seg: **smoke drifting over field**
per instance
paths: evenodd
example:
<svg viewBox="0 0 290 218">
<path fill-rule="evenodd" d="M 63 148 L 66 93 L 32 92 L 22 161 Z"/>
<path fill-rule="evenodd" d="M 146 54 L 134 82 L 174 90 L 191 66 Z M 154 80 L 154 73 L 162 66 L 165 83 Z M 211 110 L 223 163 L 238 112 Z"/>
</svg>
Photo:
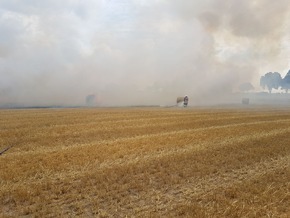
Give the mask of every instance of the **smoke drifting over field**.
<svg viewBox="0 0 290 218">
<path fill-rule="evenodd" d="M 196 1 L 184 0 L 174 1 L 154 0 L 150 1 L 138 0 L 86 0 L 82 1 L 74 0 L 61 1 L 51 0 L 46 1 L 28 0 L 19 1 L 9 0 L 2 0 L 0 4 L 0 106 L 8 104 L 29 105 L 77 105 L 84 104 L 86 95 L 95 93 L 98 104 L 103 105 L 152 104 L 160 103 L 165 104 L 174 103 L 177 96 L 188 94 L 191 102 L 202 103 L 218 99 L 231 92 L 242 83 L 251 82 L 256 85 L 260 75 L 268 71 L 279 71 L 283 74 L 289 66 L 285 57 L 289 47 L 289 28 L 285 24 L 289 17 L 289 3 L 285 0 L 272 1 L 268 0 L 246 1 L 214 0 L 200 0 Z"/>
</svg>

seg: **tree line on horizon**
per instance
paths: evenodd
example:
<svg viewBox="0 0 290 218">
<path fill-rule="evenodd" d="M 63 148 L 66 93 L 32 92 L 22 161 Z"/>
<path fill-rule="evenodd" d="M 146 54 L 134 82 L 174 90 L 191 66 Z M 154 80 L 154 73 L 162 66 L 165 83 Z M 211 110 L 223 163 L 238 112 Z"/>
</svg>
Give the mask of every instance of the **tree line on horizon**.
<svg viewBox="0 0 290 218">
<path fill-rule="evenodd" d="M 285 90 L 286 94 L 290 88 L 290 69 L 287 74 L 286 74 L 284 78 L 282 78 L 281 74 L 277 72 L 269 72 L 260 78 L 260 86 L 264 89 L 266 89 L 267 88 L 270 94 L 272 91 L 272 89 L 277 89 L 282 88 L 280 89 Z"/>
</svg>

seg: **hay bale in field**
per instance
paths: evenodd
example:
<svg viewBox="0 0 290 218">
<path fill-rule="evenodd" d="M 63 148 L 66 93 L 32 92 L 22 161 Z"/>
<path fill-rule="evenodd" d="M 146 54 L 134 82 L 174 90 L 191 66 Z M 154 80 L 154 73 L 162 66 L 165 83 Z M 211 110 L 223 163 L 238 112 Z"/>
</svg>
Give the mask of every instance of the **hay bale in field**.
<svg viewBox="0 0 290 218">
<path fill-rule="evenodd" d="M 249 98 L 243 98 L 242 100 L 242 104 L 248 105 L 249 103 Z"/>
</svg>

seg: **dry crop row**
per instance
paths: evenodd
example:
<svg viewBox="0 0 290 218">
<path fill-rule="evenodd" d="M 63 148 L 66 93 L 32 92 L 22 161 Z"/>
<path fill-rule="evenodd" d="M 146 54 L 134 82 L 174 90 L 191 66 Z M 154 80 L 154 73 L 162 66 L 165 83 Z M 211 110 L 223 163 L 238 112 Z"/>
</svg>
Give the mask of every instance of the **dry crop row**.
<svg viewBox="0 0 290 218">
<path fill-rule="evenodd" d="M 15 144 L 12 148 L 0 157 L 0 216 L 41 216 L 52 217 L 59 216 L 112 217 L 138 216 L 167 217 L 185 216 L 192 217 L 258 217 L 273 216 L 288 217 L 290 213 L 288 205 L 290 200 L 290 108 L 252 108 L 246 109 L 230 108 L 226 109 L 218 108 L 195 109 L 155 108 L 116 108 L 114 109 L 50 109 L 28 110 L 0 110 L 0 148 Z"/>
</svg>

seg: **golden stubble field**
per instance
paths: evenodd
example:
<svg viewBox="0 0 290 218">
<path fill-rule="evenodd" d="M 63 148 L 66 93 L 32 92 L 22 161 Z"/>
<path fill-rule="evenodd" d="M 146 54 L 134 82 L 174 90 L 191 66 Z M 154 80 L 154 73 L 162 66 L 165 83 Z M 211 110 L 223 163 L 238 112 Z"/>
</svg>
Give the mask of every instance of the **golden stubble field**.
<svg viewBox="0 0 290 218">
<path fill-rule="evenodd" d="M 0 157 L 0 217 L 164 217 L 290 217 L 290 108 L 252 108 L 160 108 L 48 109 L 0 110 L 0 149 L 15 145 Z"/>
</svg>

